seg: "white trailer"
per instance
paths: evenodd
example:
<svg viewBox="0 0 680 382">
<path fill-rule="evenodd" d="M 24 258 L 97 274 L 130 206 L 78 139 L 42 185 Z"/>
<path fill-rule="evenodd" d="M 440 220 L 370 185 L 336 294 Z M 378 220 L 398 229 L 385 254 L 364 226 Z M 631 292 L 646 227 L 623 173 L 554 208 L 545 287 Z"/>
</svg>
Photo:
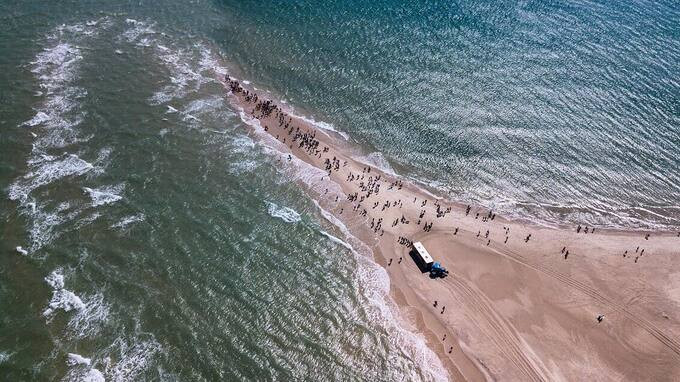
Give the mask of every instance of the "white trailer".
<svg viewBox="0 0 680 382">
<path fill-rule="evenodd" d="M 419 261 L 422 264 L 418 264 L 425 270 L 429 270 L 433 263 L 433 259 L 429 253 L 421 242 L 414 242 L 413 245 L 414 248 Z"/>
</svg>

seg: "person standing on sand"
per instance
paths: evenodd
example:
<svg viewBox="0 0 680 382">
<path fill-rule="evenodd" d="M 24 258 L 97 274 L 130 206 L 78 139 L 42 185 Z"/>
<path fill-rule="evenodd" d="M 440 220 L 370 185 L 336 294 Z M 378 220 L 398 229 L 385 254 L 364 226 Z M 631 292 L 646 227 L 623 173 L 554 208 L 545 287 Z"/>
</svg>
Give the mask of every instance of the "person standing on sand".
<svg viewBox="0 0 680 382">
<path fill-rule="evenodd" d="M 440 314 L 443 314 L 445 310 L 446 307 L 444 305 L 443 307 Z"/>
</svg>

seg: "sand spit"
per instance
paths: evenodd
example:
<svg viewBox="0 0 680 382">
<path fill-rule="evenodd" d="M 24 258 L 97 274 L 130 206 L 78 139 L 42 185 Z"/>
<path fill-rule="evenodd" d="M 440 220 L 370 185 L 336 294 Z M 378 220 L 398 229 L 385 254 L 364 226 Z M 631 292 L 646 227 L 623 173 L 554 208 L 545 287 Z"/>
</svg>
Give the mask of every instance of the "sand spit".
<svg viewBox="0 0 680 382">
<path fill-rule="evenodd" d="M 450 379 L 472 381 L 489 380 L 555 381 L 564 380 L 680 380 L 680 234 L 670 232 L 640 232 L 572 227 L 554 229 L 506 219 L 488 210 L 440 198 L 399 176 L 356 160 L 359 149 L 343 138 L 288 113 L 272 101 L 259 98 L 236 81 L 228 78 L 225 83 L 231 102 L 260 123 L 251 125 L 258 136 L 277 140 L 283 153 L 325 171 L 309 194 L 326 210 L 345 223 L 353 235 L 371 247 L 376 261 L 388 271 L 391 283 L 391 294 L 408 322 L 420 332 L 448 370 Z M 434 280 L 420 272 L 409 255 L 408 241 L 422 241 L 435 258 L 451 271 L 448 278 Z M 324 190 L 338 188 L 346 195 L 340 197 Z"/>
</svg>

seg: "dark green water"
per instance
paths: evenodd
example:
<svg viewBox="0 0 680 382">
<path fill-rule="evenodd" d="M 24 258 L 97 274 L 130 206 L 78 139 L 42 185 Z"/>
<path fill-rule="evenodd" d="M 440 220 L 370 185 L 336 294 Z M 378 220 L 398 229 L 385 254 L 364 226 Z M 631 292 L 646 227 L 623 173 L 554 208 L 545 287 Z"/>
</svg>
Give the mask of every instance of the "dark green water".
<svg viewBox="0 0 680 382">
<path fill-rule="evenodd" d="M 680 212 L 680 9 L 675 2 L 573 2 L 568 4 L 535 2 L 397 3 L 332 2 L 326 4 L 198 1 L 165 3 L 125 2 L 0 3 L 0 186 L 4 192 L 0 202 L 0 380 L 431 380 L 444 377 L 439 364 L 419 338 L 400 328 L 386 294 L 389 286 L 386 276 L 360 245 L 327 219 L 299 185 L 314 174 L 308 169 L 278 163 L 275 151 L 248 135 L 249 128 L 225 101 L 223 88 L 213 79 L 228 72 L 276 95 L 300 113 L 332 125 L 371 154 L 369 159 L 451 194 L 453 198 L 480 203 L 512 215 L 551 224 L 562 220 L 617 227 L 659 226 L 677 229 Z"/>
</svg>

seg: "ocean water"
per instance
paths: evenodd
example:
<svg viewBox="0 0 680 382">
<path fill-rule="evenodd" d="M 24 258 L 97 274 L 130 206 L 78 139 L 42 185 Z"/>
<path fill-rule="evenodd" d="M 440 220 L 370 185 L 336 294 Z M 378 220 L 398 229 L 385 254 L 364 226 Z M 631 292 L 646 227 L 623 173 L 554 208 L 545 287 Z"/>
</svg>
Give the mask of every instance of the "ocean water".
<svg viewBox="0 0 680 382">
<path fill-rule="evenodd" d="M 339 222 L 308 198 L 302 185 L 315 171 L 293 163 L 281 166 L 275 149 L 249 134 L 248 122 L 228 104 L 217 78 L 228 73 L 272 94 L 297 112 L 343 134 L 363 150 L 363 159 L 435 188 L 457 200 L 485 205 L 512 216 L 550 224 L 562 222 L 626 228 L 653 227 L 677 229 L 680 224 L 680 9 L 676 2 L 432 2 L 414 3 L 380 2 L 280 3 L 209 1 L 151 3 L 116 1 L 0 3 L 0 380 L 441 380 L 446 374 L 420 337 L 402 328 L 387 294 L 390 285 L 385 272 L 372 261 L 369 248 L 352 238 Z"/>
</svg>

